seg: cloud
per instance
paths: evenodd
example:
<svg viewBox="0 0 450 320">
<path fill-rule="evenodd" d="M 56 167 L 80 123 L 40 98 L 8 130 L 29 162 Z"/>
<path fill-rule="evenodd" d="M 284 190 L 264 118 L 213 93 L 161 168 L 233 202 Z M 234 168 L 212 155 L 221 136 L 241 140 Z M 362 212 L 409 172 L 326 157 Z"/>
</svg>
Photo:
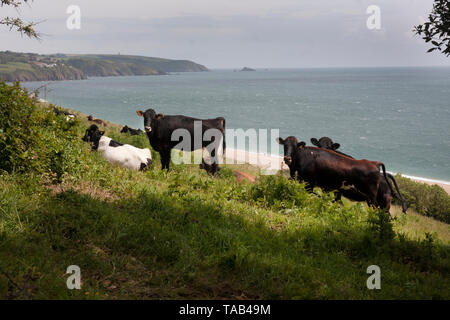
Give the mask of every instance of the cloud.
<svg viewBox="0 0 450 320">
<path fill-rule="evenodd" d="M 340 66 L 423 65 L 449 65 L 449 60 L 437 54 L 426 54 L 427 45 L 412 33 L 413 26 L 418 23 L 418 17 L 427 15 L 431 9 L 433 0 L 378 0 L 377 5 L 381 7 L 382 31 L 369 31 L 366 26 L 366 8 L 374 2 L 367 0 L 345 0 L 338 3 L 334 0 L 311 1 L 289 0 L 159 0 L 146 1 L 130 0 L 123 2 L 100 0 L 92 1 L 40 0 L 23 9 L 20 13 L 28 20 L 47 20 L 38 27 L 44 35 L 42 42 L 37 42 L 3 30 L 0 34 L 0 50 L 30 51 L 48 53 L 56 52 L 93 53 L 123 53 L 193 60 L 211 67 L 226 67 L 233 68 L 245 65 L 257 67 L 317 67 Z M 66 7 L 75 3 L 81 7 L 82 21 L 81 30 L 69 30 L 65 28 Z"/>
</svg>

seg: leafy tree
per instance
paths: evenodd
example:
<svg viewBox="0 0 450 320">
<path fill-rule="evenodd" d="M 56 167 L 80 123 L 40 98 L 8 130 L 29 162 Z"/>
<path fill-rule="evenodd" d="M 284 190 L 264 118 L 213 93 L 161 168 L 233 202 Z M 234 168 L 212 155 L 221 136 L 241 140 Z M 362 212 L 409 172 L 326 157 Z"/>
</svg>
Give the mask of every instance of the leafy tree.
<svg viewBox="0 0 450 320">
<path fill-rule="evenodd" d="M 446 0 L 435 0 L 432 11 L 428 17 L 428 21 L 423 24 L 414 27 L 414 32 L 422 37 L 427 43 L 431 41 L 432 47 L 426 52 L 431 52 L 437 50 L 448 56 L 450 55 L 450 1 Z"/>
<path fill-rule="evenodd" d="M 24 22 L 21 18 L 15 17 L 16 18 L 9 17 L 0 18 L 0 25 L 6 25 L 12 30 L 14 29 L 22 34 L 24 34 L 29 37 L 39 39 L 39 35 L 34 27 L 38 23 L 32 22 Z M 33 1 L 31 0 L 0 0 L 0 7 L 10 6 L 17 9 L 24 4 Z"/>
</svg>

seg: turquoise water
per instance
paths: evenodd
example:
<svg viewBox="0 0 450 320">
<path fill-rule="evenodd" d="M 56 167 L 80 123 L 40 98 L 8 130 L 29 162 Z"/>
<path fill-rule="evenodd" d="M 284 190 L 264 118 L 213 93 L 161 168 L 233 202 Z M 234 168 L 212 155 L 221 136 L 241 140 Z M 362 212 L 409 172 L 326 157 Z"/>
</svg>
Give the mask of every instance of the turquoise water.
<svg viewBox="0 0 450 320">
<path fill-rule="evenodd" d="M 320 69 L 262 70 L 255 72 L 234 72 L 230 69 L 199 73 L 186 73 L 164 76 L 112 77 L 75 81 L 48 82 L 48 92 L 41 91 L 41 97 L 51 102 L 105 119 L 135 127 L 143 128 L 142 119 L 137 117 L 135 111 L 139 109 L 153 108 L 160 114 L 181 114 L 204 118 L 222 116 L 226 118 L 228 128 L 279 128 L 281 137 L 293 135 L 309 143 L 311 137 L 329 136 L 341 144 L 341 150 L 356 157 L 383 161 L 389 171 L 435 179 L 450 181 L 450 68 L 354 68 L 350 69 Z M 24 83 L 28 88 L 35 88 L 45 84 L 38 82 Z"/>
</svg>

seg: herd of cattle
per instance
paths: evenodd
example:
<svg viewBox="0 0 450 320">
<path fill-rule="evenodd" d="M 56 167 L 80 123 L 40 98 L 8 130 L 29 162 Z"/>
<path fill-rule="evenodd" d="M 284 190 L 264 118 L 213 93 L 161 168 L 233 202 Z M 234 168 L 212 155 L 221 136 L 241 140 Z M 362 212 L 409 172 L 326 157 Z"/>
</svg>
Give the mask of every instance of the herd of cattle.
<svg viewBox="0 0 450 320">
<path fill-rule="evenodd" d="M 389 212 L 392 198 L 399 199 L 402 204 L 402 210 L 406 213 L 407 208 L 406 203 L 400 192 L 394 177 L 386 172 L 385 165 L 380 161 L 358 160 L 349 155 L 339 151 L 340 145 L 328 137 L 312 138 L 311 143 L 315 146 L 307 146 L 304 141 L 298 141 L 296 137 L 291 136 L 284 139 L 278 137 L 277 142 L 284 147 L 284 162 L 288 165 L 291 178 L 306 182 L 308 190 L 312 193 L 315 186 L 320 187 L 326 191 L 335 192 L 336 200 L 340 202 L 342 196 L 354 201 L 364 201 L 371 205 L 385 209 Z M 216 129 L 222 134 L 223 153 L 226 149 L 225 136 L 225 119 L 221 117 L 210 119 L 201 119 L 180 115 L 167 115 L 157 114 L 153 109 L 149 109 L 144 112 L 140 110 L 136 114 L 143 118 L 145 132 L 152 148 L 160 154 L 162 169 L 169 169 L 171 154 L 171 150 L 178 147 L 180 141 L 173 141 L 172 133 L 179 128 L 189 131 L 191 139 L 190 149 L 183 149 L 192 151 L 206 147 L 212 141 L 202 141 L 202 145 L 195 145 L 194 140 L 194 129 L 196 121 L 201 121 L 202 129 L 202 135 L 209 129 Z M 138 170 L 146 170 L 152 162 L 151 153 L 148 148 L 141 149 L 130 145 L 120 143 L 104 135 L 97 125 L 107 126 L 106 122 L 89 116 L 88 120 L 94 122 L 86 131 L 83 140 L 90 143 L 93 150 L 101 151 L 104 158 L 111 162 L 127 168 Z M 200 166 L 213 176 L 219 169 L 217 162 L 207 163 L 203 160 Z M 243 172 L 235 171 L 235 176 L 238 181 L 246 180 L 254 182 L 255 178 Z M 120 133 L 128 132 L 132 135 L 139 135 L 144 131 L 124 126 Z M 215 148 L 210 156 L 215 156 Z M 395 191 L 390 182 L 395 185 Z"/>
</svg>

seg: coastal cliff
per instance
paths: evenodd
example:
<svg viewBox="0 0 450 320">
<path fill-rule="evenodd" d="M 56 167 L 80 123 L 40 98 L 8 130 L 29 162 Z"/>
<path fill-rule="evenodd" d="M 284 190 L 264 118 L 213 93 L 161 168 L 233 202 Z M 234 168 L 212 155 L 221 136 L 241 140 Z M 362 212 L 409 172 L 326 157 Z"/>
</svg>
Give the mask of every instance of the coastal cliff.
<svg viewBox="0 0 450 320">
<path fill-rule="evenodd" d="M 120 76 L 143 75 L 163 75 L 172 72 L 196 72 L 209 71 L 205 66 L 187 60 L 176 60 L 138 56 L 119 55 L 68 55 L 64 54 L 42 55 L 31 53 L 19 53 L 8 51 L 0 52 L 0 80 L 4 80 L 8 82 L 21 81 L 43 81 L 66 80 L 80 80 L 95 76 Z"/>
</svg>

